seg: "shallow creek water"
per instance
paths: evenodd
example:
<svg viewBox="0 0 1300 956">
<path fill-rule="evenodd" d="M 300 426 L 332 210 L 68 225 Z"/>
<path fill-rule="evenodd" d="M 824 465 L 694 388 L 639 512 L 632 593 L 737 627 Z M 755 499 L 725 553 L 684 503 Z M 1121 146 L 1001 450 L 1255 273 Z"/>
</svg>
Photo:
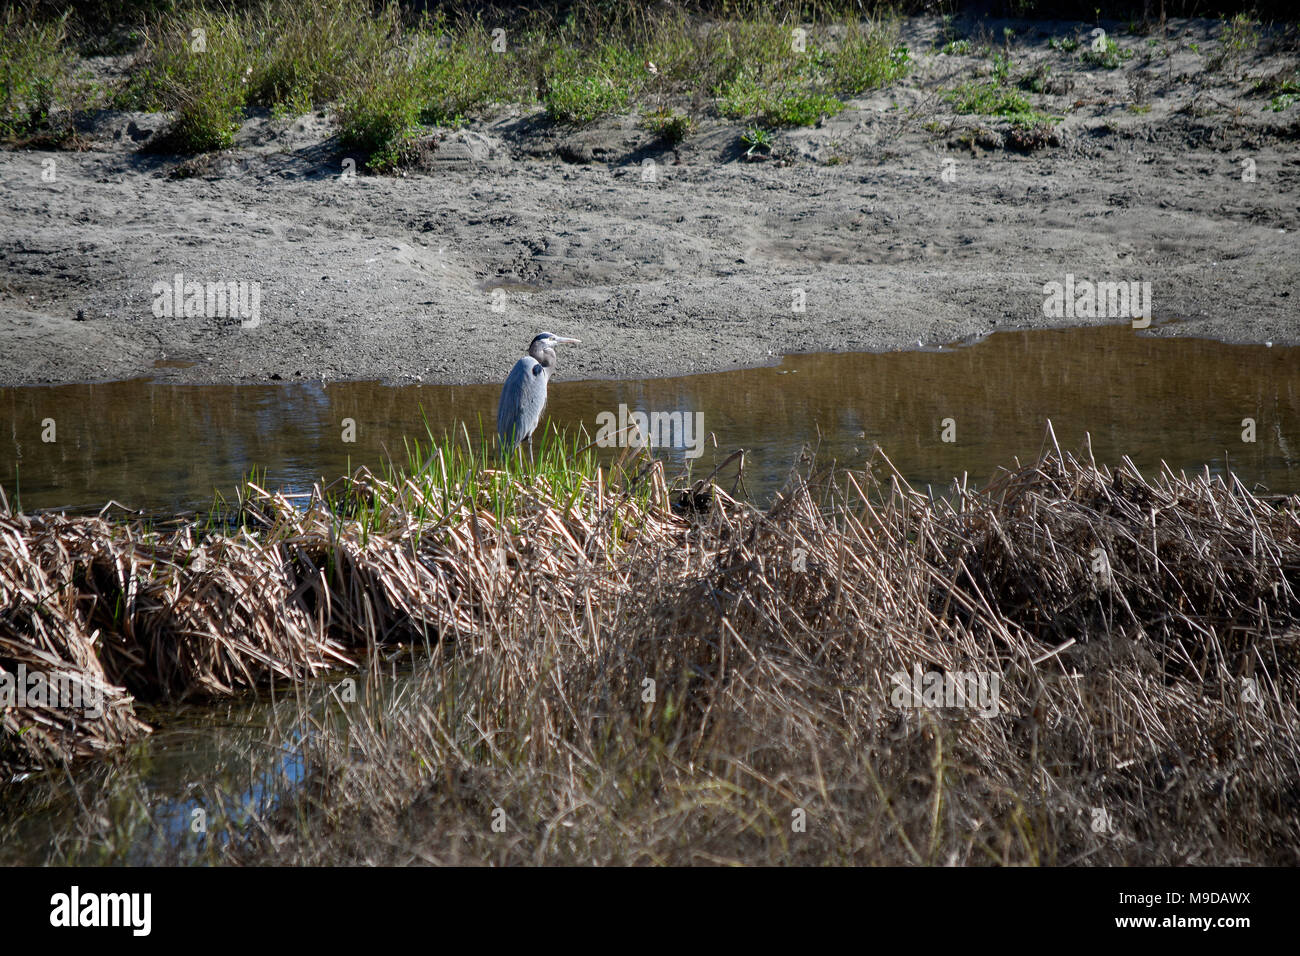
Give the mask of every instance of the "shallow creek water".
<svg viewBox="0 0 1300 956">
<path fill-rule="evenodd" d="M 772 367 L 652 380 L 566 380 L 563 359 L 550 389 L 547 417 L 561 427 L 583 427 L 595 438 L 602 411 L 682 412 L 701 422 L 705 447 L 692 466 L 706 469 L 738 447 L 746 449 L 746 488 L 760 501 L 780 486 L 806 446 L 816 446 L 819 458 L 860 464 L 877 442 L 912 482 L 941 488 L 963 472 L 979 483 L 1016 458 L 1032 460 L 1042 448 L 1049 418 L 1063 449 L 1079 449 L 1087 432 L 1099 464 L 1128 455 L 1146 471 L 1166 461 L 1175 469 L 1222 471 L 1227 463 L 1247 482 L 1281 494 L 1300 490 L 1300 349 L 1147 336 L 1122 325 L 1087 329 L 996 333 L 975 344 L 896 353 L 791 355 Z M 102 384 L 0 389 L 0 486 L 26 509 L 98 508 L 109 500 L 154 513 L 205 509 L 218 491 L 228 496 L 251 467 L 265 468 L 269 485 L 297 492 L 363 464 L 381 469 L 389 459 L 405 463 L 404 436 L 425 438 L 425 419 L 437 435 L 466 423 L 472 436 L 493 432 L 499 385 L 448 386 L 353 383 L 217 386 L 167 385 L 137 380 Z M 680 436 L 661 453 L 685 465 L 688 451 Z M 1243 442 L 1243 418 L 1255 421 L 1255 442 Z"/>
</svg>

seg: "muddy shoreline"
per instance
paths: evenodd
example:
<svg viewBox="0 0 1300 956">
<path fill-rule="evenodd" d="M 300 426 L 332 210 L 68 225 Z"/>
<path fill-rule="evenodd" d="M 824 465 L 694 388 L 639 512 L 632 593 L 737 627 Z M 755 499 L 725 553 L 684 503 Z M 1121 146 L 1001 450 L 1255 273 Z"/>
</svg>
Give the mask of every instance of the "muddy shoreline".
<svg viewBox="0 0 1300 956">
<path fill-rule="evenodd" d="M 1088 69 L 1048 45 L 1077 24 L 1015 23 L 1017 68 L 1047 63 L 1061 83 L 1039 103 L 1061 116 L 1056 145 L 1026 153 L 1008 147 L 996 121 L 948 113 L 940 91 L 988 69 L 988 60 L 931 51 L 938 22 L 917 17 L 903 26 L 918 66 L 905 81 L 859 100 L 818 127 L 778 132 L 773 157 L 749 163 L 737 147 L 739 125 L 709 119 L 676 150 L 660 146 L 629 115 L 577 131 L 550 125 L 535 107 L 507 107 L 463 130 L 445 132 L 423 166 L 403 176 L 346 176 L 329 115 L 248 119 L 231 152 L 188 160 L 140 151 L 166 120 L 160 115 L 105 113 L 87 119 L 78 150 L 0 152 L 0 386 L 149 377 L 188 383 L 368 380 L 462 384 L 499 381 L 536 331 L 547 329 L 585 341 L 565 356 L 564 378 L 642 378 L 772 364 L 783 353 L 889 350 L 962 341 L 998 330 L 1114 323 L 1123 316 L 1048 317 L 1043 309 L 1046 282 L 1149 282 L 1155 334 L 1300 344 L 1300 105 L 1267 112 L 1247 79 L 1207 73 L 1191 44 L 1214 37 L 1215 21 L 1171 21 L 1172 57 L 1143 62 L 1143 37 L 1120 37 L 1136 54 L 1118 70 Z M 158 315 L 156 285 L 182 281 L 251 284 L 260 296 L 255 324 L 232 315 Z M 1242 77 L 1293 67 L 1295 54 L 1260 52 Z"/>
</svg>

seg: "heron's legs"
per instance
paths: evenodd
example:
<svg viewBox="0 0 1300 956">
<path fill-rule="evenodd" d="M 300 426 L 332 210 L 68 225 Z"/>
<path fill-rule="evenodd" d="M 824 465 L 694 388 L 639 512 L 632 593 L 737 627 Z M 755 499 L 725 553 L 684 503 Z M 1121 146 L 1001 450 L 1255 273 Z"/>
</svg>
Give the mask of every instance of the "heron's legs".
<svg viewBox="0 0 1300 956">
<path fill-rule="evenodd" d="M 524 445 L 527 444 L 529 464 L 534 464 L 534 457 L 533 446 L 530 434 L 515 444 L 510 454 L 517 457 L 521 468 L 523 463 Z"/>
</svg>

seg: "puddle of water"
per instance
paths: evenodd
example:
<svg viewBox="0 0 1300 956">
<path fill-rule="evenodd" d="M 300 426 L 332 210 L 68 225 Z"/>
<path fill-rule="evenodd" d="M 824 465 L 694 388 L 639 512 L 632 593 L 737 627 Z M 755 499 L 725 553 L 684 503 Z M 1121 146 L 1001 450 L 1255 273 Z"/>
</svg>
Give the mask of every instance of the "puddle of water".
<svg viewBox="0 0 1300 956">
<path fill-rule="evenodd" d="M 72 775 L 56 769 L 5 782 L 0 809 L 0 865 L 42 865 L 53 851 L 56 863 L 141 865 L 157 859 L 157 854 L 183 862 L 204 861 L 212 844 L 224 841 L 252 815 L 265 816 L 278 808 L 278 794 L 301 785 L 309 771 L 305 739 L 323 727 L 345 727 L 339 694 L 341 676 L 309 682 L 299 699 L 291 692 L 273 696 L 249 693 L 211 704 L 178 706 L 162 711 L 138 706 L 139 715 L 156 728 L 153 733 L 110 758 L 81 761 Z M 424 661 L 423 649 L 410 647 L 406 655 L 383 664 L 381 675 L 354 674 L 356 707 L 378 707 L 370 697 L 375 686 L 386 701 L 413 692 L 413 669 Z M 108 794 L 118 846 L 127 847 L 126 858 L 100 859 L 96 840 L 82 847 L 69 837 L 85 827 L 87 806 L 93 815 L 105 809 L 93 797 Z"/>
<path fill-rule="evenodd" d="M 982 482 L 1000 466 L 1037 457 L 1050 418 L 1063 448 L 1076 449 L 1090 431 L 1097 461 L 1113 463 L 1127 453 L 1146 471 L 1164 460 L 1176 469 L 1223 471 L 1226 462 L 1247 482 L 1283 494 L 1300 490 L 1300 348 L 1229 345 L 1205 340 L 1148 337 L 1114 325 L 1090 329 L 998 333 L 967 347 L 883 354 L 814 354 L 789 356 L 777 367 L 640 381 L 565 381 L 563 364 L 550 390 L 549 419 L 597 435 L 599 413 L 628 410 L 702 412 L 704 431 L 717 436 L 694 467 L 707 469 L 738 446 L 748 450 L 746 481 L 752 497 L 763 501 L 784 481 L 804 446 L 820 442 L 820 456 L 858 465 L 878 442 L 913 484 L 941 489 L 962 472 Z M 141 380 L 104 384 L 0 389 L 0 484 L 26 508 L 98 508 L 111 499 L 152 513 L 207 508 L 216 489 L 228 496 L 251 467 L 266 468 L 270 485 L 303 492 L 319 477 L 332 478 L 362 464 L 379 467 L 390 457 L 404 463 L 403 436 L 425 436 L 422 410 L 436 434 L 467 424 L 472 435 L 493 433 L 499 386 L 387 386 L 371 383 L 216 386 L 162 385 Z M 955 442 L 941 441 L 944 418 L 955 422 Z M 1245 418 L 1254 419 L 1256 442 L 1242 442 Z M 345 419 L 355 420 L 355 443 L 344 442 Z M 52 420 L 54 442 L 41 438 Z M 680 447 L 666 456 L 684 463 Z"/>
<path fill-rule="evenodd" d="M 78 832 L 77 824 L 95 794 L 109 794 L 119 818 L 112 821 L 119 831 L 130 830 L 128 858 L 111 861 L 131 865 L 145 862 L 150 849 L 201 851 L 207 830 L 215 841 L 226 836 L 220 820 L 233 806 L 236 817 L 251 807 L 261 813 L 271 810 L 276 778 L 284 775 L 294 786 L 301 781 L 306 767 L 301 752 L 291 747 L 273 753 L 271 739 L 301 740 L 293 731 L 298 709 L 292 700 L 271 701 L 249 695 L 207 706 L 176 708 L 154 724 L 156 732 L 109 758 L 79 763 L 73 776 L 56 770 L 20 777 L 7 783 L 0 818 L 15 820 L 0 852 L 2 865 L 40 865 L 52 847 L 59 846 L 73 859 L 58 862 L 96 863 L 93 849 L 68 846 L 68 838 Z M 147 708 L 138 708 L 147 721 L 153 716 Z"/>
</svg>

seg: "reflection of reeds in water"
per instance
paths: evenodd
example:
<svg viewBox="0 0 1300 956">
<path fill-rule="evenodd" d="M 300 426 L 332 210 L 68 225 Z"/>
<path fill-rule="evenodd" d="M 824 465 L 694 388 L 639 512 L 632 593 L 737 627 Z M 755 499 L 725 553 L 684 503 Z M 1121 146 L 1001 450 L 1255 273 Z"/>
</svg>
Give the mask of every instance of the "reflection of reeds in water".
<svg viewBox="0 0 1300 956">
<path fill-rule="evenodd" d="M 228 860 L 590 862 L 1295 862 L 1300 754 L 1296 746 L 1300 528 L 1295 502 L 1264 503 L 1230 478 L 1143 477 L 1127 462 L 1113 472 L 1054 449 L 1042 461 L 941 501 L 915 492 L 883 461 L 873 473 L 818 473 L 794 480 L 766 511 L 722 493 L 672 494 L 656 465 L 611 480 L 588 459 L 551 452 L 532 474 L 492 467 L 445 446 L 413 455 L 421 466 L 383 480 L 365 473 L 315 494 L 304 508 L 250 486 L 242 506 L 249 529 L 192 542 L 181 533 L 156 537 L 90 520 L 5 517 L 5 579 L 38 572 L 73 582 L 55 614 L 66 658 L 142 694 L 220 693 L 276 677 L 302 678 L 380 641 L 428 641 L 433 653 L 402 693 L 346 705 L 303 738 L 306 782 L 286 784 L 273 809 L 221 852 Z M 964 707 L 897 707 L 896 678 L 919 671 L 998 676 L 997 716 Z M 5 584 L 5 647 L 26 641 L 31 598 Z M 86 654 L 86 634 L 103 632 L 98 656 Z M 792 829 L 793 812 L 806 812 L 807 830 Z M 6 716 L 8 731 L 33 715 Z M 1092 828 L 1099 808 L 1113 825 Z"/>
</svg>

